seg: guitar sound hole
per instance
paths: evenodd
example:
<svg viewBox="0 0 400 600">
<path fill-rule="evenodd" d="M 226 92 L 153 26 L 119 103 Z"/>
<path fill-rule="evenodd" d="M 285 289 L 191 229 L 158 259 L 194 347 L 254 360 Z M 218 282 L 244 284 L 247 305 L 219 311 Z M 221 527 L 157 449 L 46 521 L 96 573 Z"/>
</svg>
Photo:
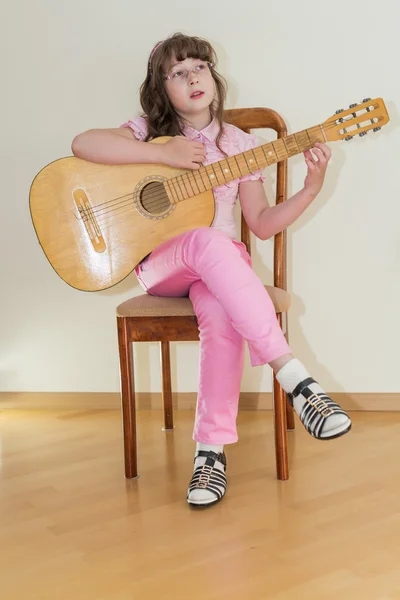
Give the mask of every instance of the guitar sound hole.
<svg viewBox="0 0 400 600">
<path fill-rule="evenodd" d="M 140 203 L 145 210 L 152 215 L 159 215 L 167 211 L 170 207 L 170 202 L 166 192 L 162 183 L 156 182 L 151 182 L 142 189 L 140 199 Z"/>
</svg>

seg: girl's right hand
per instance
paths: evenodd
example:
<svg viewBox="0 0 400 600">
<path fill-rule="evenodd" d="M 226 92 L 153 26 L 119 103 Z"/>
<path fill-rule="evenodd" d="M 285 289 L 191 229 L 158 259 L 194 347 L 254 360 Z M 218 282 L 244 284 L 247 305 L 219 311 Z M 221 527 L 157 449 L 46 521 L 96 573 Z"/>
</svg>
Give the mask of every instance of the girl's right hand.
<svg viewBox="0 0 400 600">
<path fill-rule="evenodd" d="M 162 163 L 173 168 L 184 169 L 190 169 L 195 170 L 200 168 L 202 161 L 203 163 L 206 159 L 205 149 L 202 143 L 190 140 L 183 136 L 176 136 L 162 145 Z"/>
</svg>

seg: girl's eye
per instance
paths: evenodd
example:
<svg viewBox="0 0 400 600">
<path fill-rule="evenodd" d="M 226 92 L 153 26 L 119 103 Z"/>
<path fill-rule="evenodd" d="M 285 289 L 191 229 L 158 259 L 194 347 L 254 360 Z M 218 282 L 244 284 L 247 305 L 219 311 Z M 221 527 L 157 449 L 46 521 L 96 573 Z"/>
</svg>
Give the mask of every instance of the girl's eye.
<svg viewBox="0 0 400 600">
<path fill-rule="evenodd" d="M 200 71 L 205 69 L 205 65 L 204 64 L 200 64 L 196 66 L 195 69 L 196 71 Z"/>
<path fill-rule="evenodd" d="M 177 71 L 172 74 L 173 79 L 174 78 L 177 78 L 182 77 L 183 73 L 182 69 L 181 71 Z"/>
</svg>

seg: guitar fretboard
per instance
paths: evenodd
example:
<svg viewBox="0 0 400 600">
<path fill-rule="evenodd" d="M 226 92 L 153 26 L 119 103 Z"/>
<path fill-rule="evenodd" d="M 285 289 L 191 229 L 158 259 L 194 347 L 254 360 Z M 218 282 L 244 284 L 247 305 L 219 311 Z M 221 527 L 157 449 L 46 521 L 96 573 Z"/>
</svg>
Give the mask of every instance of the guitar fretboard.
<svg viewBox="0 0 400 600">
<path fill-rule="evenodd" d="M 326 140 L 322 126 L 318 125 L 287 136 L 283 137 L 255 148 L 219 161 L 165 181 L 164 185 L 171 201 L 175 203 L 187 199 L 256 171 L 267 167 L 311 148 L 318 142 L 325 142 Z"/>
</svg>

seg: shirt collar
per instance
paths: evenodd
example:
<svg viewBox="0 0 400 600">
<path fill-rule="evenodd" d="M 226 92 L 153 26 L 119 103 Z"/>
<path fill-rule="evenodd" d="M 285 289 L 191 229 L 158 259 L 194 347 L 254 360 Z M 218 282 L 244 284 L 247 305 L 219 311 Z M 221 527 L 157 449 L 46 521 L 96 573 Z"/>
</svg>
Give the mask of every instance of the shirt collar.
<svg viewBox="0 0 400 600">
<path fill-rule="evenodd" d="M 215 118 L 206 127 L 199 131 L 194 128 L 190 126 L 184 126 L 184 132 L 185 136 L 193 140 L 199 135 L 204 137 L 211 142 L 215 142 L 219 131 L 219 127 L 218 123 Z"/>
</svg>

